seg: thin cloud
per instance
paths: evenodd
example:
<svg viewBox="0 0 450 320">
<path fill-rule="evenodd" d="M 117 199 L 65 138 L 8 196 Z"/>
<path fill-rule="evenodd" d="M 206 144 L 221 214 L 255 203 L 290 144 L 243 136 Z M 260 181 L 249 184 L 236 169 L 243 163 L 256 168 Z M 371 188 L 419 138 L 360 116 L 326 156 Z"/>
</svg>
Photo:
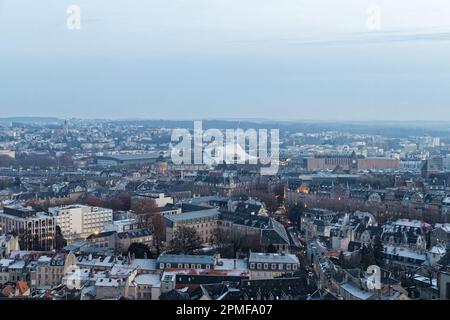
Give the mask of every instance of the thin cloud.
<svg viewBox="0 0 450 320">
<path fill-rule="evenodd" d="M 240 40 L 226 41 L 227 44 L 245 44 L 272 43 L 292 45 L 344 45 L 389 43 L 394 42 L 423 42 L 450 41 L 450 27 L 446 27 L 445 29 L 439 30 L 436 28 L 427 28 L 411 30 L 394 30 L 378 31 L 354 32 L 335 34 L 320 34 L 310 35 L 303 37 L 279 38 L 244 40 Z"/>
</svg>

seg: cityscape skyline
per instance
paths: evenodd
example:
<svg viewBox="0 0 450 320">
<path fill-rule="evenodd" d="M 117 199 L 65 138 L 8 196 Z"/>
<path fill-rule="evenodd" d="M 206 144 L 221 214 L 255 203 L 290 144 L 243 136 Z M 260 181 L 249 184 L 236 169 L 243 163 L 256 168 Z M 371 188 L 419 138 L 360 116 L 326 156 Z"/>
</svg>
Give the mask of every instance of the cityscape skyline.
<svg viewBox="0 0 450 320">
<path fill-rule="evenodd" d="M 379 126 L 279 123 L 275 122 L 209 121 L 193 124 L 189 121 L 102 121 L 29 118 L 12 119 L 0 128 L 0 298 L 11 300 L 176 300 L 180 301 L 221 300 L 247 301 L 252 304 L 263 302 L 277 309 L 277 300 L 307 301 L 312 300 L 448 300 L 450 296 L 449 252 L 450 238 L 450 139 L 447 131 L 424 130 L 413 126 Z M 270 132 L 270 159 L 268 155 L 268 128 L 280 128 Z M 188 313 L 190 306 L 187 301 L 181 313 Z"/>
<path fill-rule="evenodd" d="M 95 306 L 95 301 L 115 301 L 106 308 L 117 316 L 115 305 L 130 320 L 140 301 L 145 311 L 161 310 L 164 318 L 171 315 L 205 318 L 229 316 L 277 317 L 277 313 L 310 305 L 309 301 L 334 302 L 332 308 L 314 309 L 317 315 L 356 315 L 350 304 L 354 301 L 410 302 L 450 300 L 450 0 L 113 0 L 0 0 L 0 301 L 8 304 L 1 316 L 22 301 L 42 301 L 45 314 L 65 315 L 69 303 Z M 44 304 L 52 300 L 65 309 L 62 314 Z M 36 316 L 39 302 L 28 308 Z M 376 308 L 385 318 L 386 308 Z M 342 313 L 335 308 L 339 304 L 346 308 Z M 80 307 L 76 315 L 86 316 Z"/>
<path fill-rule="evenodd" d="M 307 125 L 322 126 L 324 129 L 328 125 L 332 126 L 337 125 L 345 125 L 365 127 L 369 128 L 378 126 L 403 128 L 414 127 L 421 129 L 433 129 L 440 131 L 450 130 L 450 120 L 444 120 L 440 119 L 432 120 L 420 120 L 416 119 L 408 120 L 384 119 L 374 120 L 327 119 L 295 119 L 281 118 L 277 119 L 252 117 L 156 117 L 120 117 L 116 118 L 112 117 L 81 117 L 73 115 L 64 116 L 60 117 L 51 115 L 31 115 L 27 116 L 15 115 L 0 117 L 0 125 L 6 125 L 16 123 L 31 124 L 29 123 L 46 124 L 60 124 L 66 121 L 87 121 L 122 122 L 140 122 L 144 123 L 149 122 L 163 121 L 165 123 L 172 123 L 171 127 L 176 127 L 176 123 L 183 123 L 182 128 L 187 123 L 194 123 L 194 121 L 217 122 L 222 122 L 237 126 L 241 123 L 246 124 L 268 125 L 295 126 Z"/>
</svg>

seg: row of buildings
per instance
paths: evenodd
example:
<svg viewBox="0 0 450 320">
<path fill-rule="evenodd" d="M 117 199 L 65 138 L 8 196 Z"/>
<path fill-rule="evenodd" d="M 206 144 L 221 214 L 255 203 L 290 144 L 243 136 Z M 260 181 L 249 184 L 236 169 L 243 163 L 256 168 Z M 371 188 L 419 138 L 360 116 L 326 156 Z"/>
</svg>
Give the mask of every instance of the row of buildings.
<svg viewBox="0 0 450 320">
<path fill-rule="evenodd" d="M 80 205 L 75 205 L 49 208 L 48 212 L 38 212 L 30 207 L 25 207 L 18 204 L 13 206 L 4 206 L 0 213 L 0 230 L 4 233 L 11 233 L 19 235 L 27 235 L 30 241 L 34 241 L 38 243 L 39 247 L 48 250 L 53 248 L 56 234 L 56 227 L 58 225 L 64 237 L 69 240 L 76 239 L 85 238 L 92 234 L 100 232 L 107 225 L 113 223 L 113 211 L 109 209 Z"/>
<path fill-rule="evenodd" d="M 331 291 L 345 299 L 355 300 L 396 299 L 448 299 L 450 294 L 448 289 L 449 281 L 448 258 L 449 254 L 450 226 L 446 224 L 437 224 L 433 226 L 423 221 L 403 219 L 393 220 L 379 225 L 373 215 L 367 212 L 357 212 L 350 214 L 338 214 L 329 210 L 309 209 L 302 219 L 301 226 L 302 237 L 307 244 L 307 260 L 312 270 L 317 276 L 319 287 Z M 365 270 L 370 264 L 375 265 L 381 276 L 378 289 L 371 286 L 372 277 L 370 272 Z"/>
<path fill-rule="evenodd" d="M 298 275 L 300 263 L 296 255 L 286 254 L 251 253 L 247 259 L 224 259 L 216 255 L 178 255 L 162 254 L 156 259 L 136 259 L 130 256 L 96 256 L 71 252 L 54 254 L 49 252 L 13 251 L 8 257 L 0 260 L 0 277 L 1 295 L 12 298 L 57 299 L 79 299 L 83 300 L 102 299 L 117 299 L 150 300 L 166 299 L 173 295 L 187 294 L 190 300 L 206 286 L 221 287 L 222 297 L 214 297 L 214 299 L 225 299 L 227 295 L 240 299 L 250 299 L 247 287 L 255 283 L 278 284 L 279 278 L 288 278 L 295 282 L 303 278 Z M 213 299 L 213 297 L 203 294 L 195 299 L 206 298 Z M 289 291 L 289 287 L 286 283 L 284 288 L 276 289 Z M 18 287 L 26 289 L 20 291 L 14 290 Z"/>
</svg>

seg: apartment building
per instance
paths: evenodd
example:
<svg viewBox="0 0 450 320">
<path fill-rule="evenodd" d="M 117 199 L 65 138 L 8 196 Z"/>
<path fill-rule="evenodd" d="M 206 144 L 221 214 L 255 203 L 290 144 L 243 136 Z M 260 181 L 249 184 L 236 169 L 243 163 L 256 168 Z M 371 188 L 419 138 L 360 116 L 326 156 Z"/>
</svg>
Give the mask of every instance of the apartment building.
<svg viewBox="0 0 450 320">
<path fill-rule="evenodd" d="M 52 287 L 60 285 L 65 274 L 67 268 L 66 263 L 66 256 L 57 256 L 53 257 L 47 256 L 41 256 L 36 263 L 36 281 L 31 285 L 37 288 L 48 287 Z"/>
<path fill-rule="evenodd" d="M 169 215 L 164 217 L 166 229 L 166 240 L 169 241 L 173 240 L 174 233 L 177 227 L 182 226 L 190 227 L 196 229 L 202 240 L 202 242 L 206 243 L 210 242 L 211 237 L 215 229 L 217 228 L 220 215 L 220 212 L 215 208 L 213 209 L 203 210 L 183 213 L 174 215 Z"/>
<path fill-rule="evenodd" d="M 0 233 L 15 233 L 23 238 L 22 249 L 34 250 L 38 249 L 43 250 L 48 250 L 53 249 L 56 223 L 54 217 L 44 212 L 37 212 L 31 208 L 18 205 L 13 206 L 5 206 L 0 212 Z"/>
<path fill-rule="evenodd" d="M 249 266 L 250 274 L 252 280 L 267 279 L 271 279 L 282 276 L 283 274 L 295 272 L 300 269 L 300 264 L 299 260 L 295 255 L 291 254 L 281 254 L 261 253 L 251 252 L 248 262 Z"/>
<path fill-rule="evenodd" d="M 113 210 L 99 207 L 94 207 L 83 205 L 68 205 L 70 206 L 56 207 L 49 208 L 49 213 L 55 218 L 55 222 L 60 228 L 65 238 L 70 242 L 79 239 L 86 239 L 89 235 L 101 232 L 104 227 L 113 222 Z"/>
</svg>

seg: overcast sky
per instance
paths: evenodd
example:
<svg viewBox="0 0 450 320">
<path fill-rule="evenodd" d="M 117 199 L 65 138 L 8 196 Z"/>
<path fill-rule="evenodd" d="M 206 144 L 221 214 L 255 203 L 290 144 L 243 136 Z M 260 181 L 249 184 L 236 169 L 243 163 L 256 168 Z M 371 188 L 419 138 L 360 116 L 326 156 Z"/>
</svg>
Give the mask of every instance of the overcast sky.
<svg viewBox="0 0 450 320">
<path fill-rule="evenodd" d="M 44 116 L 102 118 L 248 118 L 344 120 L 450 120 L 450 1 L 442 0 L 149 0 L 0 0 L 0 116 Z M 81 9 L 81 30 L 69 30 L 66 25 L 68 5 L 77 4 Z M 381 10 L 381 30 L 369 30 L 367 8 L 376 4 Z"/>
</svg>

